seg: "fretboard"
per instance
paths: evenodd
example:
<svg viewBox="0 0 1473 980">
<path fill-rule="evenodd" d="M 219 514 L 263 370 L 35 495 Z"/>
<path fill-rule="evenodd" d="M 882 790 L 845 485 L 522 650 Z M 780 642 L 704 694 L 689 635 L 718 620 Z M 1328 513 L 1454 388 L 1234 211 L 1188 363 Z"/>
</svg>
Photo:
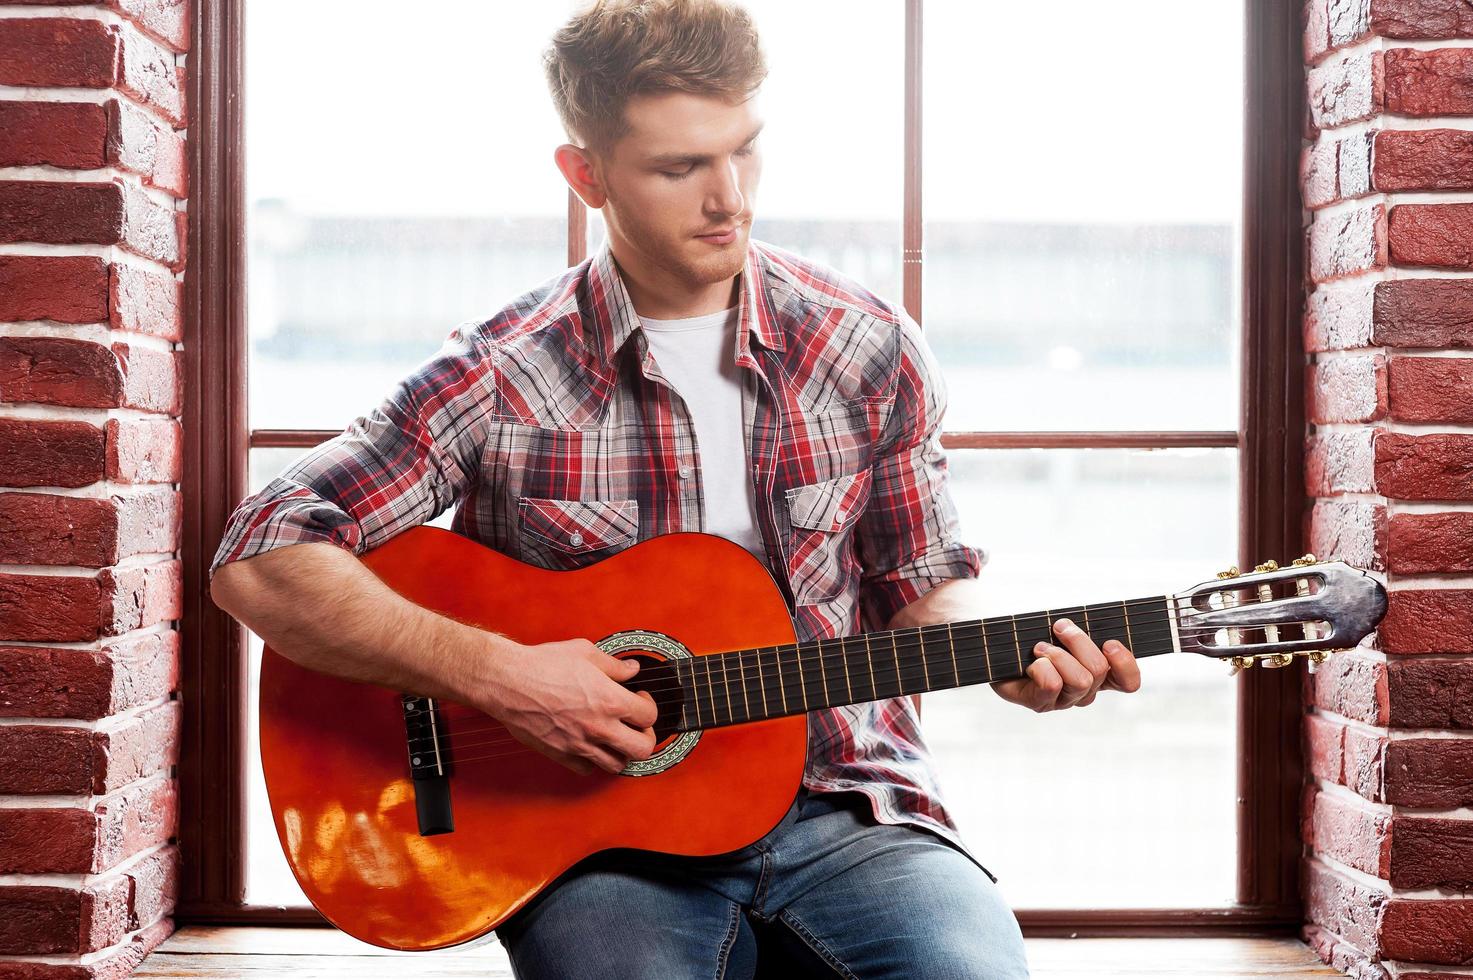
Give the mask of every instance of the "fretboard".
<svg viewBox="0 0 1473 980">
<path fill-rule="evenodd" d="M 1113 638 L 1125 644 L 1137 658 L 1170 653 L 1175 647 L 1168 597 L 1156 597 L 878 632 L 778 646 L 708 654 L 662 664 L 652 670 L 671 669 L 681 681 L 682 701 L 678 730 L 704 729 L 914 694 L 1023 677 L 1036 657 L 1032 651 L 1040 640 L 1063 646 L 1052 632 L 1052 622 L 1068 617 L 1100 645 Z"/>
</svg>

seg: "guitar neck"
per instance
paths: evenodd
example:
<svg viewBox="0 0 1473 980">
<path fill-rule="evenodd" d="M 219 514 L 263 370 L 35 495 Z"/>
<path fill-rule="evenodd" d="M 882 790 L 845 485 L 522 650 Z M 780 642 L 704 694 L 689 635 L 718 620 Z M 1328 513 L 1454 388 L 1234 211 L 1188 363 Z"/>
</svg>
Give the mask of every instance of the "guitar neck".
<svg viewBox="0 0 1473 980">
<path fill-rule="evenodd" d="M 1180 650 L 1172 597 L 1155 597 L 869 633 L 779 646 L 714 653 L 659 665 L 677 674 L 683 694 L 678 730 L 705 729 L 926 692 L 1024 677 L 1038 641 L 1059 644 L 1050 627 L 1059 618 L 1069 618 L 1101 645 L 1112 637 L 1127 645 L 1138 659 Z"/>
</svg>

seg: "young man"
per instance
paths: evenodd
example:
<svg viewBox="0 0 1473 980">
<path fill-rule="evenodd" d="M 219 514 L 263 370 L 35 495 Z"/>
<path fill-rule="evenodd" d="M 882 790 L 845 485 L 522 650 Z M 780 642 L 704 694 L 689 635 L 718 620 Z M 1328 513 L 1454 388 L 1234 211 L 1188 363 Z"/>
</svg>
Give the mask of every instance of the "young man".
<svg viewBox="0 0 1473 980">
<path fill-rule="evenodd" d="M 767 73 L 755 31 L 742 8 L 717 0 L 614 0 L 583 10 L 558 31 L 544 58 L 556 107 L 573 142 L 557 147 L 555 162 L 580 199 L 603 213 L 609 236 L 595 257 L 539 285 L 485 321 L 460 324 L 445 345 L 373 410 L 238 506 L 212 567 L 214 599 L 283 654 L 314 669 L 480 707 L 525 743 L 578 772 L 615 771 L 653 751 L 654 704 L 622 687 L 637 667 L 603 654 L 587 637 L 529 646 L 434 615 L 390 593 L 354 556 L 458 503 L 454 529 L 516 558 L 550 568 L 578 568 L 655 534 L 697 529 L 733 538 L 766 564 L 789 602 L 800 640 L 973 618 L 982 553 L 960 542 L 939 435 L 946 394 L 935 360 L 907 313 L 832 270 L 750 237 L 761 165 L 758 87 Z M 752 977 L 760 934 L 811 974 L 856 977 L 1026 977 L 1021 931 L 990 875 L 965 848 L 943 804 L 910 698 L 811 712 L 809 758 L 801 790 L 786 818 L 764 838 L 730 855 L 697 859 L 609 851 L 580 865 L 497 929 L 519 977 Z M 1064 621 L 1056 645 L 1040 644 L 1025 677 L 992 685 L 1001 697 L 1040 712 L 1091 703 L 1100 690 L 1137 690 L 1135 657 L 1114 638 L 1101 646 Z"/>
</svg>

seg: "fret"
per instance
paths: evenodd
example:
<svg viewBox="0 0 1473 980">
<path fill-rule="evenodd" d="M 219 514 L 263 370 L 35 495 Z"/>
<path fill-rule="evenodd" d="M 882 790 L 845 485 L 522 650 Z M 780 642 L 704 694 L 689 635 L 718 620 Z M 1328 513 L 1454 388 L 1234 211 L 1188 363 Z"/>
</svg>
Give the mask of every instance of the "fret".
<svg viewBox="0 0 1473 980">
<path fill-rule="evenodd" d="M 957 687 L 961 686 L 961 682 L 959 672 L 956 655 L 955 644 L 952 628 L 952 624 L 948 621 L 947 626 L 948 645 L 953 669 L 954 680 L 952 686 Z"/>
<path fill-rule="evenodd" d="M 806 691 L 806 680 L 804 676 L 802 661 L 802 646 L 800 642 L 795 648 L 795 655 L 799 685 L 803 708 L 807 711 L 809 703 Z"/>
<path fill-rule="evenodd" d="M 779 647 L 774 647 L 774 670 L 777 676 L 780 696 L 780 709 L 782 714 L 786 715 L 789 710 L 787 704 L 787 699 L 784 680 L 782 674 L 782 660 Z"/>
<path fill-rule="evenodd" d="M 989 682 L 992 676 L 992 671 L 990 645 L 988 638 L 986 626 L 986 621 L 978 622 L 978 629 L 981 634 L 983 645 L 984 662 L 987 667 Z"/>
<path fill-rule="evenodd" d="M 849 669 L 849 654 L 847 642 L 841 638 L 840 642 L 841 654 L 840 659 L 844 667 L 846 695 L 847 700 L 846 703 L 855 703 Z"/>
<path fill-rule="evenodd" d="M 1011 624 L 1017 657 L 1019 676 L 1025 673 L 1021 658 L 1022 644 L 1019 637 L 1017 620 L 1013 615 L 1008 617 Z"/>
<path fill-rule="evenodd" d="M 727 674 L 727 659 L 724 655 L 720 657 L 723 687 L 727 710 L 727 717 L 729 721 L 734 719 L 734 714 L 732 709 L 731 692 L 729 681 Z"/>
<path fill-rule="evenodd" d="M 869 634 L 865 634 L 865 652 L 870 680 L 869 694 L 871 698 L 877 697 L 877 687 L 874 676 L 872 651 L 871 651 Z"/>
<path fill-rule="evenodd" d="M 929 678 L 928 657 L 925 647 L 924 634 L 920 632 L 920 640 L 921 644 L 920 651 L 921 662 L 923 670 L 924 690 L 928 691 L 932 689 Z"/>
<path fill-rule="evenodd" d="M 1122 602 L 1121 606 L 1124 619 L 1127 641 L 1127 646 L 1134 652 L 1136 645 L 1131 632 L 1131 625 L 1128 604 Z"/>
<path fill-rule="evenodd" d="M 745 719 L 750 719 L 753 717 L 748 700 L 747 691 L 745 662 L 739 651 L 736 655 L 736 661 L 737 671 L 742 690 L 743 715 Z"/>
<path fill-rule="evenodd" d="M 894 658 L 897 687 L 896 696 L 901 696 L 904 692 L 903 682 L 901 674 L 901 668 L 896 635 L 896 631 L 890 631 L 893 658 Z"/>
<path fill-rule="evenodd" d="M 722 693 L 715 690 L 715 684 L 719 678 L 716 662 L 719 658 L 718 655 L 712 654 L 701 657 L 706 665 L 708 683 L 710 687 L 712 714 L 715 726 L 730 723 L 729 701 L 728 710 L 724 716 L 721 711 L 722 699 Z"/>
<path fill-rule="evenodd" d="M 771 717 L 771 713 L 767 701 L 764 672 L 762 667 L 761 654 L 761 648 L 757 648 L 756 652 L 757 670 L 762 702 L 762 713 L 763 717 Z"/>
<path fill-rule="evenodd" d="M 820 685 L 822 702 L 826 704 L 830 703 L 825 666 L 823 658 L 822 643 L 822 637 L 815 639 L 817 650 L 816 658 L 818 662 L 820 677 Z"/>
<path fill-rule="evenodd" d="M 697 694 L 695 688 L 694 667 L 696 663 L 692 660 L 680 660 L 675 662 L 676 671 L 681 680 L 684 695 L 683 699 L 681 727 L 702 728 Z M 695 716 L 693 725 L 687 713 L 687 707 L 692 709 Z"/>
</svg>

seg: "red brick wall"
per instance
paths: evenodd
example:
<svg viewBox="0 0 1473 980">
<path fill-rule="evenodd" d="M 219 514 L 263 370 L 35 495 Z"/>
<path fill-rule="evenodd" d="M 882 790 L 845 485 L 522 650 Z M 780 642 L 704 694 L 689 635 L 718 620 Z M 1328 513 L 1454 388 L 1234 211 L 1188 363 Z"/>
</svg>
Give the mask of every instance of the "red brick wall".
<svg viewBox="0 0 1473 980">
<path fill-rule="evenodd" d="M 49 0 L 47 6 L 0 0 L 0 626 L 0 977 L 123 977 L 171 931 L 178 873 L 176 772 L 180 718 L 178 687 L 180 411 L 178 359 L 186 185 L 183 82 L 187 28 L 185 0 L 116 0 L 102 5 Z"/>
<path fill-rule="evenodd" d="M 1341 557 L 1384 573 L 1392 595 L 1376 650 L 1332 657 L 1313 674 L 1304 728 L 1309 776 L 1303 805 L 1305 936 L 1324 960 L 1358 978 L 1467 977 L 1434 965 L 1473 965 L 1473 509 L 1473 44 L 1473 5 L 1464 0 L 1309 0 L 1305 39 L 1309 131 L 1302 156 L 1309 274 L 1306 324 L 1309 492 L 1314 498 L 1309 536 L 1316 555 Z"/>
</svg>

